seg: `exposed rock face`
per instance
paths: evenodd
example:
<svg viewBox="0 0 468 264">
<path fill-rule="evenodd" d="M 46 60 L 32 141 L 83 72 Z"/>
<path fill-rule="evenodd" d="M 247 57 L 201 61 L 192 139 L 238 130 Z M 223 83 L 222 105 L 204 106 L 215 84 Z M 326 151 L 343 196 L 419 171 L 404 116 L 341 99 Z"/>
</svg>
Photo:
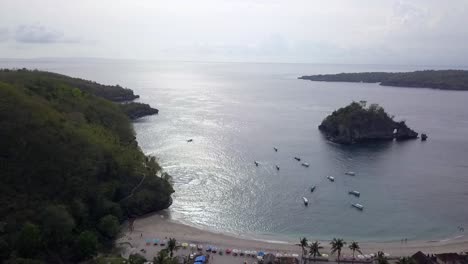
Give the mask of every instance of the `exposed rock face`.
<svg viewBox="0 0 468 264">
<path fill-rule="evenodd" d="M 406 126 L 405 122 L 399 122 L 397 128 L 396 126 L 397 131 L 395 134 L 395 138 L 398 140 L 414 139 L 418 137 L 418 133 Z"/>
<path fill-rule="evenodd" d="M 371 104 L 367 109 L 364 102 L 358 103 L 354 102 L 346 107 L 339 109 L 324 119 L 319 128 L 325 135 L 328 140 L 342 144 L 351 144 L 368 141 L 379 140 L 393 140 L 394 138 L 401 140 L 417 138 L 418 134 L 406 126 L 405 122 L 396 122 L 385 112 L 383 108 L 375 104 Z"/>
</svg>

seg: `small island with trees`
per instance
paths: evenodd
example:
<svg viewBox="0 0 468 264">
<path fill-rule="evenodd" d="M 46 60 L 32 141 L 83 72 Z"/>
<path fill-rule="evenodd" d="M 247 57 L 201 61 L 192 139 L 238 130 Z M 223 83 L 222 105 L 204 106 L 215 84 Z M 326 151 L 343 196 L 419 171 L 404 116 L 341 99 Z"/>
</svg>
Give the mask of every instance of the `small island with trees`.
<svg viewBox="0 0 468 264">
<path fill-rule="evenodd" d="M 299 79 L 315 81 L 334 82 L 352 82 L 375 83 L 379 83 L 383 86 L 408 87 L 415 88 L 428 88 L 444 90 L 455 90 L 464 91 L 468 90 L 468 71 L 464 70 L 422 70 L 424 71 L 404 72 L 372 72 L 350 73 L 326 74 L 303 76 L 299 77 Z"/>
<path fill-rule="evenodd" d="M 419 134 L 408 127 L 404 121 L 397 122 L 385 112 L 383 108 L 376 104 L 370 104 L 367 108 L 365 100 L 359 102 L 353 102 L 348 106 L 338 109 L 324 119 L 318 128 L 325 135 L 327 139 L 333 142 L 343 144 L 352 144 L 370 141 L 389 140 L 398 139 L 396 140 L 416 139 Z"/>
</svg>

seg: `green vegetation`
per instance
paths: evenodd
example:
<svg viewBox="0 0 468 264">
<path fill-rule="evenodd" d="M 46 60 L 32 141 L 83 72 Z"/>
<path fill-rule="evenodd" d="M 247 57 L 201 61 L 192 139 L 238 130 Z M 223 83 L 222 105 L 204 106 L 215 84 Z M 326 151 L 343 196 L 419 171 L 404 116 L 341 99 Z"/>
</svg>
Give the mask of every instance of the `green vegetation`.
<svg viewBox="0 0 468 264">
<path fill-rule="evenodd" d="M 158 114 L 159 110 L 151 107 L 150 105 L 131 101 L 140 97 L 134 94 L 132 90 L 116 85 L 104 85 L 94 82 L 77 78 L 74 78 L 55 73 L 34 70 L 32 71 L 26 69 L 14 70 L 4 69 L 0 71 L 0 82 L 3 82 L 11 84 L 15 86 L 28 86 L 38 84 L 45 86 L 50 85 L 64 85 L 75 88 L 87 93 L 115 102 L 119 102 L 118 106 L 121 107 L 125 114 L 132 120 L 137 119 L 144 116 Z"/>
<path fill-rule="evenodd" d="M 358 243 L 358 242 L 353 241 L 349 246 L 349 248 L 353 253 L 353 260 L 355 257 L 355 253 L 356 251 L 361 254 L 362 254 L 362 252 Z"/>
<path fill-rule="evenodd" d="M 334 142 L 344 144 L 350 144 L 373 140 L 392 140 L 395 138 L 399 140 L 410 139 L 417 138 L 418 134 L 406 126 L 405 121 L 396 122 L 387 114 L 383 108 L 376 104 L 372 104 L 366 108 L 366 102 L 362 101 L 360 103 L 354 102 L 347 106 L 339 109 L 335 111 L 330 115 L 325 118 L 319 126 L 320 131 L 322 131 L 328 139 Z"/>
<path fill-rule="evenodd" d="M 128 102 L 130 103 L 124 103 L 120 105 L 122 109 L 130 119 L 137 119 L 143 116 L 158 114 L 159 110 L 157 109 L 152 108 L 150 105 L 146 104 L 133 102 Z"/>
<path fill-rule="evenodd" d="M 12 263 L 54 263 L 74 263 L 94 257 L 98 251 L 111 246 L 119 231 L 119 224 L 126 219 L 170 207 L 173 190 L 168 175 L 162 172 L 154 157 L 146 157 L 138 146 L 131 123 L 120 105 L 98 96 L 114 100 L 135 97 L 131 91 L 115 86 L 104 86 L 91 82 L 52 73 L 21 70 L 17 71 L 1 70 L 0 76 L 0 257 Z"/>
<path fill-rule="evenodd" d="M 336 251 L 338 259 L 338 263 L 340 262 L 341 252 L 342 249 L 346 243 L 343 239 L 342 239 L 332 238 L 334 239 L 330 242 L 331 248 L 331 252 L 333 255 Z"/>
<path fill-rule="evenodd" d="M 312 256 L 313 256 L 315 262 L 316 257 L 321 255 L 319 251 L 323 248 L 318 241 L 312 242 L 309 248 L 309 255 Z"/>
<path fill-rule="evenodd" d="M 298 78 L 301 79 L 315 81 L 338 82 L 354 82 L 375 83 L 379 83 L 384 86 L 410 87 L 421 88 L 431 88 L 445 90 L 468 90 L 468 71 L 464 70 L 423 70 L 425 71 L 403 72 L 392 73 L 378 72 L 346 73 L 304 76 Z"/>
<path fill-rule="evenodd" d="M 307 239 L 308 238 L 302 237 L 304 238 L 301 238 L 299 243 L 298 246 L 300 246 L 302 251 L 301 252 L 301 259 L 303 259 L 303 257 L 306 252 L 306 248 L 307 248 L 309 243 Z"/>
</svg>

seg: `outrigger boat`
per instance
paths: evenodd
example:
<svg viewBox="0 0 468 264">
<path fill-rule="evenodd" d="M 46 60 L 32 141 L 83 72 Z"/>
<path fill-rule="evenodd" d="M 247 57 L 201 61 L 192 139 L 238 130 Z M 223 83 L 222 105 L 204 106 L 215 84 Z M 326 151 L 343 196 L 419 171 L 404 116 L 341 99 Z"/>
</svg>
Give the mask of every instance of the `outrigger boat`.
<svg viewBox="0 0 468 264">
<path fill-rule="evenodd" d="M 353 204 L 351 205 L 357 209 L 362 211 L 364 208 L 364 206 L 358 203 Z"/>
<path fill-rule="evenodd" d="M 327 179 L 331 181 L 332 182 L 334 182 L 335 178 L 332 176 L 327 176 Z"/>
<path fill-rule="evenodd" d="M 353 195 L 357 197 L 360 197 L 360 192 L 356 191 L 352 190 L 354 191 L 349 191 L 349 194 Z"/>
<path fill-rule="evenodd" d="M 302 197 L 304 202 L 304 205 L 307 206 L 308 206 L 308 199 L 306 197 Z"/>
</svg>

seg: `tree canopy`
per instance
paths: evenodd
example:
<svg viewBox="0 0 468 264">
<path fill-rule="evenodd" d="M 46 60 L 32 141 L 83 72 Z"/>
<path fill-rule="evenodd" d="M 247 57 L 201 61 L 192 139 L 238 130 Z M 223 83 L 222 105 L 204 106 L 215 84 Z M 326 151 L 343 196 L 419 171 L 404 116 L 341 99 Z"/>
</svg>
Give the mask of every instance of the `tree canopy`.
<svg viewBox="0 0 468 264">
<path fill-rule="evenodd" d="M 118 104 L 98 96 L 102 87 L 95 83 L 46 72 L 2 70 L 0 74 L 0 172 L 0 254 L 20 258 L 42 260 L 47 263 L 61 262 L 71 262 L 94 255 L 94 236 L 100 245 L 107 245 L 117 235 L 119 223 L 128 218 L 167 208 L 172 202 L 171 195 L 174 191 L 168 179 L 154 158 L 145 156 L 138 146 L 130 120 Z M 120 87 L 106 86 L 106 92 L 101 93 L 133 94 Z M 74 249 L 83 249 L 82 253 Z"/>
<path fill-rule="evenodd" d="M 301 76 L 300 79 L 315 81 L 338 82 L 354 82 L 375 83 L 379 83 L 384 86 L 410 87 L 419 88 L 429 88 L 445 90 L 468 90 L 468 71 L 464 70 L 422 70 L 424 71 L 404 72 L 395 72 L 391 73 L 383 72 L 371 72 L 351 73 L 347 73 Z"/>
</svg>

